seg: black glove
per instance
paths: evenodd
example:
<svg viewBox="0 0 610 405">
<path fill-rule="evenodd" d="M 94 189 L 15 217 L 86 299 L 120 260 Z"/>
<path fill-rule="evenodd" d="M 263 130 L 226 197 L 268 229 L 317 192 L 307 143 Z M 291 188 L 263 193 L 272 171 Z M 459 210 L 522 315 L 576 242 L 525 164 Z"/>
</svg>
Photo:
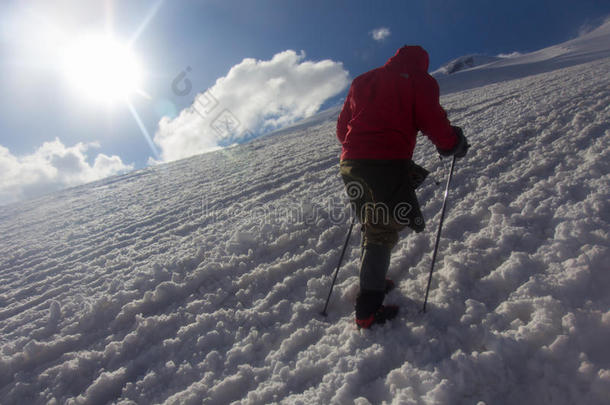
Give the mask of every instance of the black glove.
<svg viewBox="0 0 610 405">
<path fill-rule="evenodd" d="M 463 130 L 459 127 L 455 126 L 451 128 L 453 128 L 455 132 L 458 137 L 458 143 L 454 149 L 453 155 L 457 158 L 461 158 L 465 156 L 470 146 L 466 138 L 463 133 Z"/>
<path fill-rule="evenodd" d="M 461 158 L 465 156 L 470 146 L 467 141 L 466 137 L 465 137 L 461 128 L 457 126 L 451 126 L 455 134 L 458 138 L 458 142 L 454 148 L 450 150 L 442 150 L 438 148 L 437 149 L 440 155 L 446 157 L 450 156 L 454 156 L 457 158 Z"/>
</svg>

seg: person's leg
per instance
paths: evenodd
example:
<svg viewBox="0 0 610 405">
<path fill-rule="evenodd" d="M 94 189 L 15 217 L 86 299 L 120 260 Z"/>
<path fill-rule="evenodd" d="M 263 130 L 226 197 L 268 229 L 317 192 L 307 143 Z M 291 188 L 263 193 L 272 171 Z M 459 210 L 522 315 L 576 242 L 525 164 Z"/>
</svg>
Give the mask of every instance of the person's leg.
<svg viewBox="0 0 610 405">
<path fill-rule="evenodd" d="M 379 291 L 385 293 L 385 279 L 389 267 L 392 247 L 387 245 L 369 243 L 363 250 L 360 272 L 360 290 L 375 291 Z"/>
<path fill-rule="evenodd" d="M 391 171 L 382 166 L 369 167 L 366 163 L 356 162 L 341 162 L 341 174 L 346 186 L 347 192 L 359 219 L 363 226 L 363 232 L 360 275 L 360 288 L 356 303 L 356 322 L 361 327 L 368 328 L 373 322 L 382 322 L 396 315 L 397 307 L 384 307 L 383 302 L 386 290 L 386 276 L 390 262 L 391 250 L 398 240 L 398 232 L 405 227 L 393 220 L 391 208 L 385 201 L 390 194 L 389 189 L 396 190 L 398 184 Z"/>
<path fill-rule="evenodd" d="M 398 229 L 394 229 L 389 226 L 376 224 L 366 222 L 363 238 L 361 259 L 360 278 L 360 290 L 385 291 L 385 281 L 390 262 L 391 252 L 398 240 Z"/>
<path fill-rule="evenodd" d="M 403 228 L 396 224 L 392 226 L 367 223 L 365 227 L 363 249 L 360 273 L 360 288 L 356 303 L 356 323 L 361 327 L 368 328 L 373 322 L 382 322 L 395 316 L 397 312 L 398 307 L 384 307 L 383 302 L 387 288 L 386 277 L 389 267 L 392 249 L 398 241 L 398 231 Z"/>
</svg>

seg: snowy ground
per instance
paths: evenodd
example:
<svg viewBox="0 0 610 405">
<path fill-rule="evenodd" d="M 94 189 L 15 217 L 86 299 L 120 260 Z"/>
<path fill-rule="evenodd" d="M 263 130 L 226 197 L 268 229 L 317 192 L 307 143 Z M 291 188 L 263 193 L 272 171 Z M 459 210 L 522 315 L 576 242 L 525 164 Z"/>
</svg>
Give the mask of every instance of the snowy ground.
<svg viewBox="0 0 610 405">
<path fill-rule="evenodd" d="M 338 174 L 338 150 L 333 119 L 299 127 L 234 148 L 152 168 L 0 209 L 0 396 L 2 404 L 158 403 L 185 404 L 354 404 L 605 404 L 610 396 L 610 276 L 608 265 L 610 258 L 610 57 L 592 62 L 448 95 L 442 99 L 453 122 L 463 126 L 473 146 L 468 157 L 458 162 L 427 315 L 420 313 L 443 190 L 428 180 L 420 193 L 429 229 L 421 234 L 405 233 L 394 252 L 390 272 L 399 285 L 386 299 L 403 307 L 398 320 L 362 334 L 353 327 L 353 301 L 357 290 L 358 234 L 353 235 L 326 320 L 319 316 L 348 226 L 345 195 Z M 422 138 L 415 157 L 439 180 L 445 179 L 449 162 L 439 162 L 433 147 Z"/>
</svg>

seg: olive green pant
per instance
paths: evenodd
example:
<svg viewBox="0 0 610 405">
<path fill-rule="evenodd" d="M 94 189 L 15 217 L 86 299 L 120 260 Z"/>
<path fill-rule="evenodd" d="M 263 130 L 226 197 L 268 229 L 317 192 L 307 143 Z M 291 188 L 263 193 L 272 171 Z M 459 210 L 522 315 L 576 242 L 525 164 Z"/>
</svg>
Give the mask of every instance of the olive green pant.
<svg viewBox="0 0 610 405">
<path fill-rule="evenodd" d="M 428 172 L 408 160 L 362 160 L 345 160 L 340 162 L 340 172 L 353 208 L 359 220 L 364 227 L 363 240 L 363 248 L 370 244 L 382 245 L 391 247 L 395 246 L 399 238 L 398 233 L 405 228 L 409 227 L 417 232 L 421 232 L 426 227 L 414 189 L 424 180 Z"/>
</svg>

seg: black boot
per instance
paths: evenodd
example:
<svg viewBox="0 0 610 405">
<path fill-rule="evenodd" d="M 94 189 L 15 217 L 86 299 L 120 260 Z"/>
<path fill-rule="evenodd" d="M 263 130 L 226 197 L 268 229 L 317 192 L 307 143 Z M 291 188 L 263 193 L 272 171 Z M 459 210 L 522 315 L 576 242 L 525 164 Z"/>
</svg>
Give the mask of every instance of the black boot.
<svg viewBox="0 0 610 405">
<path fill-rule="evenodd" d="M 386 306 L 382 305 L 385 294 L 385 292 L 381 291 L 361 290 L 356 301 L 356 323 L 359 328 L 369 329 L 375 323 L 383 324 L 386 320 L 393 319 L 398 314 L 398 306 Z"/>
</svg>

